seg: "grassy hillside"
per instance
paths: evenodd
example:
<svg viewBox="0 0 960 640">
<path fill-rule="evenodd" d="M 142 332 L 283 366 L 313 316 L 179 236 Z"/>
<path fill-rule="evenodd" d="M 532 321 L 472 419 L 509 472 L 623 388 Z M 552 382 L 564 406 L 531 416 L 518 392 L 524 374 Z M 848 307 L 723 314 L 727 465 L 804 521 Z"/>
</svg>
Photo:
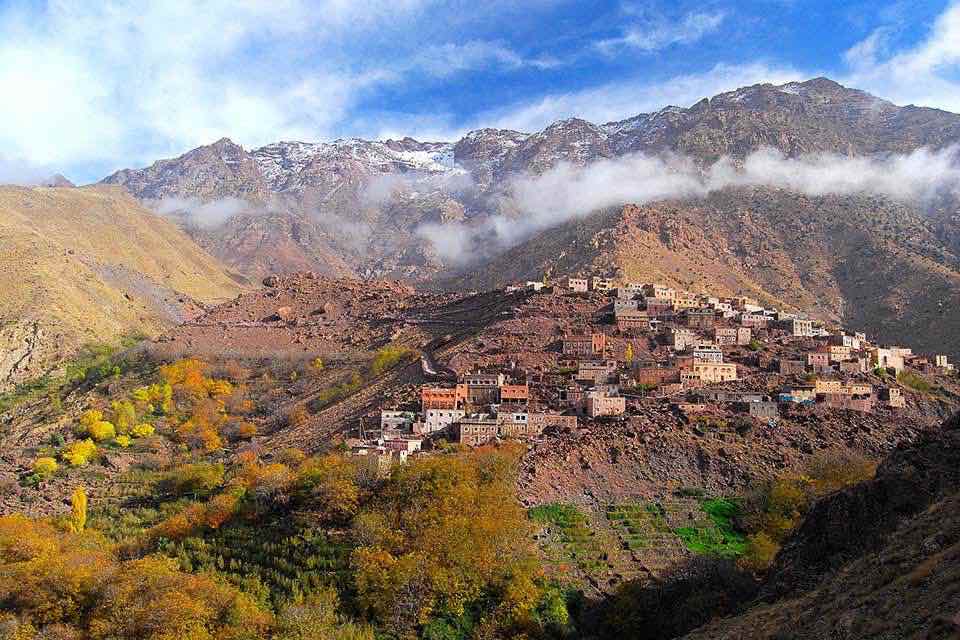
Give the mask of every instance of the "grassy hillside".
<svg viewBox="0 0 960 640">
<path fill-rule="evenodd" d="M 83 343 L 116 341 L 123 333 L 140 332 L 149 335 L 198 311 L 198 302 L 215 302 L 235 296 L 241 289 L 240 283 L 173 225 L 147 211 L 119 188 L 37 188 L 1 187 L 0 192 L 0 302 L 0 389 L 42 373 L 53 363 L 76 351 Z"/>
</svg>

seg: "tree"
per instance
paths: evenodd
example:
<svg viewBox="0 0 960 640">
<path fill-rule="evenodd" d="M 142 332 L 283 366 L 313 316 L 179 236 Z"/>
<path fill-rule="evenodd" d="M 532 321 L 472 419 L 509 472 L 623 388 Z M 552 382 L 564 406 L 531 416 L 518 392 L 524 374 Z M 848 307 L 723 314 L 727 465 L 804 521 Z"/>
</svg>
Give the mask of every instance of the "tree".
<svg viewBox="0 0 960 640">
<path fill-rule="evenodd" d="M 153 435 L 155 431 L 153 426 L 148 423 L 139 423 L 131 430 L 132 436 L 139 438 L 143 438 L 148 437 Z"/>
<path fill-rule="evenodd" d="M 178 496 L 190 495 L 195 499 L 200 495 L 209 493 L 221 485 L 225 474 L 224 465 L 217 463 L 195 463 L 181 466 L 167 473 L 160 482 L 161 491 L 168 492 Z"/>
<path fill-rule="evenodd" d="M 279 640 L 374 640 L 373 630 L 368 626 L 355 624 L 339 613 L 340 603 L 336 591 L 329 587 L 309 596 L 298 598 L 284 606 L 277 618 L 274 639 Z"/>
<path fill-rule="evenodd" d="M 90 426 L 87 433 L 95 442 L 101 442 L 112 439 L 116 436 L 116 430 L 113 424 L 107 421 L 99 421 Z"/>
<path fill-rule="evenodd" d="M 359 605 L 391 632 L 400 636 L 411 635 L 418 626 L 435 617 L 459 618 L 469 609 L 484 609 L 499 631 L 492 637 L 511 637 L 510 628 L 529 620 L 540 590 L 540 572 L 530 534 L 530 523 L 516 499 L 514 481 L 519 450 L 505 447 L 497 449 L 482 449 L 472 453 L 419 459 L 395 468 L 389 480 L 374 494 L 373 501 L 355 518 L 358 536 L 362 542 L 352 556 Z"/>
<path fill-rule="evenodd" d="M 61 457 L 73 467 L 85 466 L 94 455 L 96 455 L 97 447 L 91 439 L 87 439 L 75 441 L 68 446 L 66 450 L 61 453 Z"/>
<path fill-rule="evenodd" d="M 93 640 L 166 640 L 176 638 L 206 640 L 215 638 L 229 640 L 266 638 L 272 621 L 270 614 L 261 609 L 249 596 L 226 584 L 216 581 L 205 575 L 194 575 L 180 572 L 174 559 L 150 556 L 145 558 L 126 562 L 106 580 L 100 592 L 109 597 L 99 597 L 89 615 L 89 637 Z"/>
<path fill-rule="evenodd" d="M 58 470 L 58 465 L 55 459 L 51 457 L 40 457 L 34 462 L 33 469 L 34 473 L 41 479 L 46 479 L 53 475 Z"/>
<path fill-rule="evenodd" d="M 71 508 L 70 527 L 73 532 L 78 533 L 83 533 L 86 524 L 87 516 L 87 497 L 85 491 L 81 485 L 75 488 L 71 497 Z"/>
<path fill-rule="evenodd" d="M 127 434 L 136 423 L 137 413 L 133 403 L 125 400 L 123 401 L 115 401 L 111 403 L 111 407 L 113 414 L 113 422 L 118 433 L 123 434 Z"/>
<path fill-rule="evenodd" d="M 634 356 L 634 352 L 632 344 L 628 343 L 626 347 L 624 357 L 625 361 L 628 365 L 633 363 Z"/>
</svg>

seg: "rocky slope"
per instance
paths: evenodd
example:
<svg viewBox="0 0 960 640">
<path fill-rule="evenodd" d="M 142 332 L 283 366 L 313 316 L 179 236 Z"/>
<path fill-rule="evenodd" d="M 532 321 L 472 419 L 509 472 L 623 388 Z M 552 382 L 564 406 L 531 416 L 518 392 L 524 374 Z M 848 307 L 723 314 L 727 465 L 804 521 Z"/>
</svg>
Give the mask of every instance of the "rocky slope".
<svg viewBox="0 0 960 640">
<path fill-rule="evenodd" d="M 455 142 L 421 142 L 408 138 L 378 142 L 352 139 L 326 143 L 280 142 L 249 151 L 226 139 L 140 170 L 126 169 L 105 178 L 104 183 L 123 185 L 140 200 L 195 199 L 194 205 L 235 197 L 250 204 L 212 232 L 206 223 L 192 229 L 194 236 L 233 266 L 260 277 L 271 267 L 290 272 L 309 266 L 332 275 L 346 275 L 344 268 L 362 276 L 428 278 L 452 265 L 439 260 L 419 228 L 426 223 L 479 222 L 510 206 L 508 195 L 513 177 L 542 173 L 562 162 L 577 165 L 637 152 L 655 155 L 675 151 L 705 165 L 723 156 L 741 158 L 761 147 L 773 147 L 790 156 L 819 152 L 856 155 L 911 151 L 920 147 L 941 148 L 960 140 L 960 115 L 919 107 L 901 107 L 822 78 L 784 85 L 756 85 L 702 100 L 690 108 L 668 107 L 657 112 L 599 125 L 575 118 L 560 121 L 532 134 L 508 130 L 480 129 Z M 268 264 L 264 256 L 278 246 L 289 246 Z M 270 211 L 268 224 L 250 221 L 250 216 Z"/>
<path fill-rule="evenodd" d="M 643 280 L 659 279 L 696 288 L 705 283 L 722 292 L 744 291 L 784 306 L 802 306 L 886 337 L 892 324 L 917 347 L 960 354 L 959 333 L 948 309 L 956 308 L 960 230 L 957 201 L 950 197 L 923 203 L 895 203 L 867 196 L 813 198 L 766 190 L 725 190 L 700 201 L 656 203 L 638 210 L 610 211 L 557 226 L 524 242 L 524 209 L 513 196 L 514 182 L 565 163 L 578 166 L 631 153 L 684 155 L 702 168 L 725 156 L 738 161 L 760 148 L 771 147 L 790 157 L 825 152 L 846 156 L 880 155 L 943 148 L 960 142 L 960 115 L 916 106 L 901 107 L 822 77 L 805 82 L 747 87 L 706 99 L 688 108 L 672 107 L 601 125 L 574 118 L 559 121 L 533 134 L 501 129 L 475 130 L 456 142 L 338 140 L 331 143 L 280 142 L 249 151 L 226 139 L 143 169 L 119 171 L 104 181 L 123 186 L 139 199 L 181 217 L 187 230 L 206 249 L 234 268 L 258 279 L 271 273 L 309 269 L 330 277 L 396 278 L 436 286 L 486 288 L 519 279 L 599 270 Z M 490 228 L 506 229 L 517 245 L 505 250 L 490 239 Z"/>
<path fill-rule="evenodd" d="M 930 433 L 913 446 L 903 446 L 882 464 L 875 479 L 818 501 L 779 555 L 764 588 L 762 601 L 740 615 L 711 623 L 686 637 L 692 638 L 956 638 L 960 633 L 960 465 L 960 417 L 954 417 L 939 430 Z"/>
<path fill-rule="evenodd" d="M 147 211 L 122 190 L 114 188 L 30 188 L 2 187 L 0 191 L 0 340 L 0 389 L 38 375 L 87 342 L 112 341 L 124 333 L 139 331 L 151 334 L 200 312 L 202 302 L 212 302 L 232 297 L 241 290 L 241 284 L 170 222 Z"/>
<path fill-rule="evenodd" d="M 935 224 L 916 207 L 867 196 L 806 196 L 782 190 L 758 187 L 723 190 L 697 200 L 659 202 L 604 212 L 545 231 L 444 285 L 489 288 L 520 279 L 539 279 L 545 274 L 559 281 L 563 275 L 602 273 L 622 280 L 663 282 L 689 290 L 754 296 L 774 306 L 798 308 L 862 329 L 884 341 L 906 340 L 916 348 L 960 355 L 960 324 L 951 310 L 960 306 L 960 258 L 952 246 L 939 238 Z"/>
</svg>

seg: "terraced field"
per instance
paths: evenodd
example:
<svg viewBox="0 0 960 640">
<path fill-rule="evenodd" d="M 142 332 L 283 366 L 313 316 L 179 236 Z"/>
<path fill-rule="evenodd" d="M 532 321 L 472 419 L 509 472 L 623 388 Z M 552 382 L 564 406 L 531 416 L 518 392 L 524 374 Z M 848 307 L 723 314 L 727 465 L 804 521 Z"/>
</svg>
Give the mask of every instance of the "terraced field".
<svg viewBox="0 0 960 640">
<path fill-rule="evenodd" d="M 612 503 L 605 505 L 602 511 L 584 510 L 569 504 L 546 504 L 530 510 L 530 517 L 542 526 L 538 540 L 548 562 L 558 574 L 574 570 L 599 589 L 625 580 L 645 577 L 655 579 L 690 555 L 699 554 L 735 558 L 743 553 L 746 545 L 743 535 L 734 528 L 737 503 L 723 498 L 675 497 L 666 500 Z"/>
</svg>

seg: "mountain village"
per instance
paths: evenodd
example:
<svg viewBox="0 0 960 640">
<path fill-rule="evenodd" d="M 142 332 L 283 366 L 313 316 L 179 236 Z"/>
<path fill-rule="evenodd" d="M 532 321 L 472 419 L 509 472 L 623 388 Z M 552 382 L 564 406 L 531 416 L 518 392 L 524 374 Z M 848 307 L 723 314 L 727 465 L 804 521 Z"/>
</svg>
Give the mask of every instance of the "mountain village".
<svg viewBox="0 0 960 640">
<path fill-rule="evenodd" d="M 566 297 L 600 296 L 600 303 L 590 322 L 562 334 L 547 348 L 556 352 L 557 366 L 551 369 L 518 367 L 515 361 L 503 367 L 478 367 L 460 375 L 450 371 L 439 373 L 424 359 L 421 370 L 444 381 L 420 386 L 417 407 L 383 407 L 378 426 L 347 442 L 355 455 L 371 455 L 385 469 L 423 451 L 426 440 L 445 440 L 473 447 L 508 439 L 534 439 L 546 433 L 569 432 L 592 421 L 624 421 L 645 405 L 666 408 L 685 419 L 720 417 L 761 422 L 774 427 L 781 416 L 824 410 L 863 412 L 895 412 L 907 406 L 905 392 L 913 372 L 947 376 L 955 370 L 945 354 L 917 355 L 908 347 L 875 345 L 864 333 L 833 329 L 802 314 L 764 307 L 748 296 L 722 297 L 692 293 L 656 283 L 617 282 L 596 276 L 588 278 L 566 278 L 559 286 L 533 280 L 505 288 L 505 294 L 551 294 Z M 764 386 L 772 379 L 784 381 L 776 390 Z"/>
</svg>

